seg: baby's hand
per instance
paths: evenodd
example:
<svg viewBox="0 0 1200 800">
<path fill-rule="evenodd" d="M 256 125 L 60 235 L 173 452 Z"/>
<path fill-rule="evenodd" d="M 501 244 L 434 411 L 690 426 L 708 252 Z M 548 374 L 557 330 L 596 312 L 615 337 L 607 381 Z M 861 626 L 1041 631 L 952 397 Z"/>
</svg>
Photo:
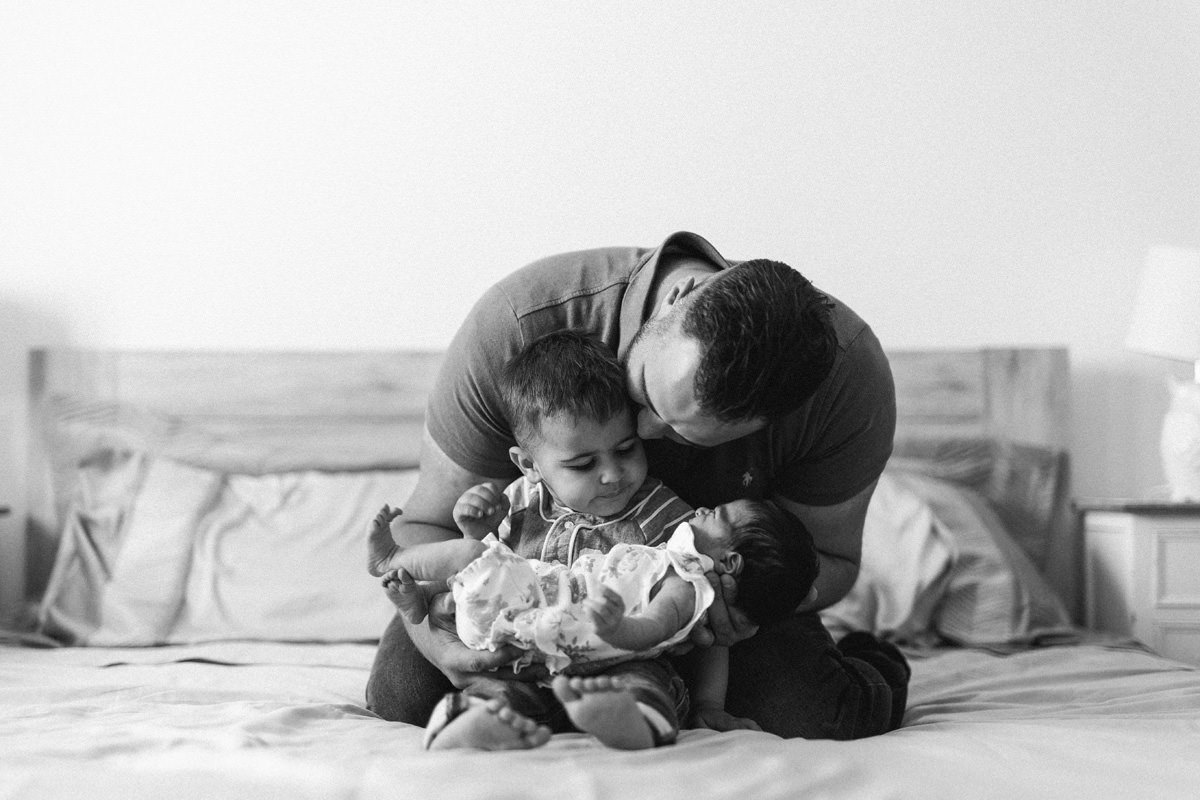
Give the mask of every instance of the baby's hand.
<svg viewBox="0 0 1200 800">
<path fill-rule="evenodd" d="M 590 613 L 597 635 L 606 640 L 619 628 L 625 616 L 626 607 L 623 600 L 619 594 L 612 588 L 596 583 L 597 591 L 593 592 L 589 585 L 589 596 L 583 601 L 584 608 Z"/>
<path fill-rule="evenodd" d="M 509 509 L 510 504 L 506 495 L 495 484 L 483 483 L 472 487 L 463 493 L 454 506 L 453 517 L 455 522 L 464 535 L 472 539 L 481 540 L 489 533 L 496 531 Z"/>
</svg>

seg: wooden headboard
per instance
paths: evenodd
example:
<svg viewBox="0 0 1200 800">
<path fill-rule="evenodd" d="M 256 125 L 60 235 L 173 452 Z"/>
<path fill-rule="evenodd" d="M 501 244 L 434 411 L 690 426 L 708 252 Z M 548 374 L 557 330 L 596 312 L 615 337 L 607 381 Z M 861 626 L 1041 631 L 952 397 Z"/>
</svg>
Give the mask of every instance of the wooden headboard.
<svg viewBox="0 0 1200 800">
<path fill-rule="evenodd" d="M 428 352 L 194 352 L 38 350 L 31 353 L 31 405 L 36 433 L 31 438 L 27 593 L 34 598 L 43 590 L 78 465 L 115 450 L 141 451 L 215 469 L 255 473 L 308 469 L 344 470 L 411 467 L 417 463 L 425 402 L 442 356 Z M 1074 602 L 1074 546 L 1066 492 L 1066 453 L 1069 430 L 1069 376 L 1066 350 L 1059 348 L 993 348 L 978 350 L 898 351 L 889 353 L 896 382 L 898 410 L 896 461 L 974 487 L 996 502 L 1004 516 L 1032 531 L 1023 543 L 1069 604 Z"/>
</svg>

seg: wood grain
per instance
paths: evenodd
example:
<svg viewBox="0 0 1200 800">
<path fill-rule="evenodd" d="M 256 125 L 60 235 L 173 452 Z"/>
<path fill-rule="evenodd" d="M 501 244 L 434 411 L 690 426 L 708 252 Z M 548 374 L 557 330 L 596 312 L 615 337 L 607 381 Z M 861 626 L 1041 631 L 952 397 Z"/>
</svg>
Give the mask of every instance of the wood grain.
<svg viewBox="0 0 1200 800">
<path fill-rule="evenodd" d="M 263 473 L 304 469 L 345 470 L 413 467 L 418 461 L 426 401 L 443 357 L 436 352 L 206 352 L 53 350 L 31 352 L 31 407 L 38 434 L 30 437 L 29 589 L 39 593 L 56 551 L 58 524 L 77 485 L 79 465 L 113 452 L 142 452 L 228 472 Z M 1066 452 L 1069 433 L 1069 370 L 1066 350 L 1059 348 L 990 348 L 979 350 L 896 351 L 889 353 L 897 392 L 898 419 L 895 460 L 977 489 L 995 503 L 1008 524 L 1020 528 L 1019 541 L 1069 602 L 1074 597 L 1076 548 L 1067 495 Z"/>
</svg>

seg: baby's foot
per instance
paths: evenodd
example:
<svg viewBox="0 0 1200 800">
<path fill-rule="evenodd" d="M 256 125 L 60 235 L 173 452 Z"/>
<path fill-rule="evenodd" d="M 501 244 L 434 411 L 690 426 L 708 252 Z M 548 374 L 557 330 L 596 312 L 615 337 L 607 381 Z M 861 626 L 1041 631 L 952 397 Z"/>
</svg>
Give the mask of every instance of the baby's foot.
<svg viewBox="0 0 1200 800">
<path fill-rule="evenodd" d="M 469 748 L 488 750 L 532 749 L 546 744 L 551 738 L 550 730 L 517 712 L 500 699 L 470 698 L 460 694 L 446 697 L 435 711 L 427 728 L 426 745 L 430 750 Z"/>
<path fill-rule="evenodd" d="M 654 746 L 654 740 L 649 724 L 637 706 L 635 697 L 620 681 L 610 676 L 569 677 L 560 675 L 553 680 L 552 689 L 577 728 L 594 736 L 607 746 L 620 749 L 646 749 Z"/>
<path fill-rule="evenodd" d="M 413 623 L 420 623 L 428 615 L 428 605 L 424 594 L 420 587 L 405 569 L 393 569 L 384 575 L 382 582 L 386 594 L 389 600 L 397 607 L 407 620 Z"/>
<path fill-rule="evenodd" d="M 368 568 L 371 575 L 380 576 L 388 569 L 393 559 L 399 552 L 391 533 L 390 523 L 402 515 L 401 509 L 393 509 L 385 504 L 373 521 L 369 532 L 368 561 Z"/>
</svg>

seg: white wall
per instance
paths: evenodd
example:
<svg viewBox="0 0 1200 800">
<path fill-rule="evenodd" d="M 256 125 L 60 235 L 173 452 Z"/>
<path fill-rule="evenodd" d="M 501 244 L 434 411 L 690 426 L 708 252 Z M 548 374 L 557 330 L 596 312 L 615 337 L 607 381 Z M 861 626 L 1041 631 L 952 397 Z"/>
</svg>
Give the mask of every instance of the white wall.
<svg viewBox="0 0 1200 800">
<path fill-rule="evenodd" d="M 1138 268 L 1151 244 L 1200 245 L 1200 4 L 1189 2 L 695 2 L 180 2 L 0 2 L 0 503 L 22 504 L 24 353 L 30 345 L 168 348 L 317 348 L 440 347 L 448 341 L 466 304 L 506 271 L 550 252 L 611 244 L 653 244 L 677 228 L 699 231 L 732 258 L 768 256 L 791 262 L 861 312 L 891 347 L 1066 344 L 1073 357 L 1075 489 L 1087 495 L 1145 494 L 1162 482 L 1155 441 L 1165 401 L 1164 375 L 1188 370 L 1127 353 L 1122 344 Z M 0 527 L 0 602 L 12 603 L 18 543 L 12 517 Z"/>
</svg>

